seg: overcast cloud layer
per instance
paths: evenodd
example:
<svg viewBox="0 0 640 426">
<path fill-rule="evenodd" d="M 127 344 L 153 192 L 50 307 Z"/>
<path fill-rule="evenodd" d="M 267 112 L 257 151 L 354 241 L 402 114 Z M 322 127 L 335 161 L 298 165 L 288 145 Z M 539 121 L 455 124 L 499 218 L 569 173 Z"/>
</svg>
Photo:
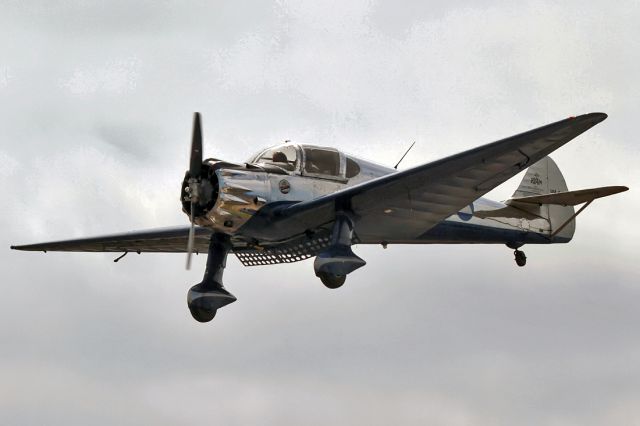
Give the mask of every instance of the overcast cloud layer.
<svg viewBox="0 0 640 426">
<path fill-rule="evenodd" d="M 2 296 L 0 300 L 0 425 L 136 424 L 315 425 L 337 424 L 560 425 L 640 423 L 640 274 L 638 266 L 639 156 L 637 130 L 640 88 L 640 3 L 636 2 L 487 2 L 279 1 L 197 2 L 119 1 L 6 1 L 0 7 L 0 140 Z M 595 111 L 608 112 L 609 119 L 553 154 L 571 189 L 626 184 L 632 191 L 594 203 L 579 219 L 576 236 L 569 245 L 527 246 L 528 266 L 518 269 L 508 248 L 501 246 L 356 247 L 368 265 L 350 276 L 344 288 L 330 292 L 314 277 L 311 262 L 248 269 L 230 257 L 225 284 L 240 299 L 205 326 L 192 320 L 186 306 L 186 290 L 201 279 L 205 258 L 199 255 L 191 272 L 185 272 L 182 255 L 132 255 L 115 265 L 111 254 L 13 253 L 8 245 L 188 223 L 176 198 L 187 161 L 192 112 L 204 113 L 205 155 L 241 162 L 261 148 L 285 140 L 330 145 L 392 166 L 413 139 L 418 142 L 402 167 L 420 164 L 572 115 Z M 518 185 L 518 176 L 489 195 L 505 200 Z"/>
</svg>

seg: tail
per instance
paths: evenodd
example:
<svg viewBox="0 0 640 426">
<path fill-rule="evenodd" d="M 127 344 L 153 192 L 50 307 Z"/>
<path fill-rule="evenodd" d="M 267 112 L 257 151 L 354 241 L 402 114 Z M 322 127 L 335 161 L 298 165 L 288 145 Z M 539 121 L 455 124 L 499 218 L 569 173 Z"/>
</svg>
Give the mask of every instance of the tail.
<svg viewBox="0 0 640 426">
<path fill-rule="evenodd" d="M 529 167 L 519 186 L 512 197 L 511 204 L 517 203 L 521 204 L 519 199 L 527 197 L 564 193 L 569 192 L 564 178 L 560 170 L 554 161 L 549 157 L 545 157 Z M 535 214 L 547 220 L 550 226 L 550 234 L 553 236 L 554 242 L 569 242 L 572 238 L 575 232 L 576 226 L 576 221 L 572 220 L 576 214 L 573 205 L 565 205 L 553 203 L 548 204 L 540 202 L 534 208 L 534 204 L 529 204 L 527 209 L 536 208 Z"/>
<path fill-rule="evenodd" d="M 506 206 L 492 210 L 475 211 L 474 215 L 481 218 L 505 218 L 510 225 L 526 231 L 532 231 L 545 237 L 545 241 L 552 243 L 565 243 L 571 241 L 576 229 L 575 218 L 596 199 L 627 191 L 629 188 L 625 186 L 611 186 L 569 191 L 563 176 L 556 164 L 551 158 L 545 157 L 529 167 L 518 188 L 511 198 L 505 201 Z M 583 204 L 575 213 L 574 206 Z"/>
</svg>

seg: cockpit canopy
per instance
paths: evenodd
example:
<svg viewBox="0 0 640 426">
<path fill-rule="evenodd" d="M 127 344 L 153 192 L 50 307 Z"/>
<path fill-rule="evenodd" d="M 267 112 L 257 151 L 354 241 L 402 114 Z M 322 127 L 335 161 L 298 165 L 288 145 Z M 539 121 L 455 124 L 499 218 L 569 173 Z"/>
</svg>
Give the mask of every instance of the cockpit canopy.
<svg viewBox="0 0 640 426">
<path fill-rule="evenodd" d="M 339 151 L 332 148 L 307 145 L 300 145 L 287 143 L 270 148 L 263 151 L 249 160 L 248 163 L 260 165 L 276 166 L 291 174 L 299 174 L 327 179 L 342 180 L 346 180 L 357 175 L 360 171 L 360 168 L 356 162 Z"/>
<path fill-rule="evenodd" d="M 270 148 L 264 151 L 249 161 L 249 163 L 274 165 L 282 168 L 288 171 L 296 171 L 299 167 L 299 161 L 298 148 L 290 144 L 282 145 Z"/>
</svg>

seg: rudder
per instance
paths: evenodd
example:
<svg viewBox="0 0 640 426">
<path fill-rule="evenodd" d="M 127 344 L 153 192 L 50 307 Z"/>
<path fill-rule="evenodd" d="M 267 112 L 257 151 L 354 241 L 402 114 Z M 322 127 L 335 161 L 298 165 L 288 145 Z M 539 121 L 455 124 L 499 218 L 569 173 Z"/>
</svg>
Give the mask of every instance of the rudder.
<svg viewBox="0 0 640 426">
<path fill-rule="evenodd" d="M 556 164 L 548 155 L 528 168 L 519 186 L 511 198 L 518 198 L 539 195 L 553 194 L 568 191 L 564 177 Z M 558 205 L 544 204 L 540 206 L 540 214 L 549 221 L 552 234 L 570 219 L 575 213 L 573 206 L 566 206 Z M 558 234 L 554 236 L 554 242 L 569 242 L 575 233 L 575 220 L 571 220 Z"/>
</svg>

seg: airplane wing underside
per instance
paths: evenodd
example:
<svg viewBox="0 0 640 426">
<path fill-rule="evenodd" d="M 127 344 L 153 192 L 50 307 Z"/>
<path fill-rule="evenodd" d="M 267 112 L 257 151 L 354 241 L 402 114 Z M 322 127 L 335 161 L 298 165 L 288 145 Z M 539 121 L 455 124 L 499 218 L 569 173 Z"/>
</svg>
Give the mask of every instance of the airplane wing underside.
<svg viewBox="0 0 640 426">
<path fill-rule="evenodd" d="M 186 252 L 189 229 L 188 225 L 183 227 L 160 228 L 116 234 L 93 237 L 50 242 L 18 246 L 11 246 L 12 249 L 28 251 L 105 252 L 156 252 L 177 253 Z M 211 230 L 197 227 L 195 237 L 195 251 L 206 252 L 208 247 Z"/>
</svg>

